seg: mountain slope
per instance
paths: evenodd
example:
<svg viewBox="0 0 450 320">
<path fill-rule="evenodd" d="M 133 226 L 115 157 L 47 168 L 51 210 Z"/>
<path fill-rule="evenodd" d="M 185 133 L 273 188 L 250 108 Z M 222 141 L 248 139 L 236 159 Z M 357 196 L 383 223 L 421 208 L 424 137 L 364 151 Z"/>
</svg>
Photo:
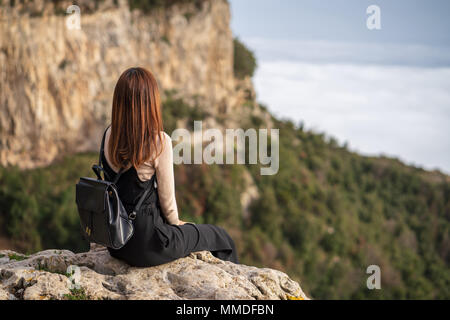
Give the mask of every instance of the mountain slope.
<svg viewBox="0 0 450 320">
<path fill-rule="evenodd" d="M 29 253 L 52 247 L 80 252 L 88 249 L 81 237 L 75 201 L 75 184 L 80 176 L 95 176 L 90 168 L 97 159 L 96 150 L 108 119 L 114 82 L 120 72 L 131 63 L 151 67 L 159 77 L 164 94 L 163 111 L 166 133 L 182 126 L 192 130 L 194 120 L 204 120 L 205 128 L 279 128 L 280 164 L 278 174 L 271 176 L 260 176 L 260 165 L 175 165 L 177 201 L 182 219 L 199 223 L 216 223 L 226 228 L 236 241 L 242 263 L 283 270 L 296 280 L 302 280 L 302 288 L 314 298 L 450 298 L 450 181 L 448 176 L 405 165 L 395 159 L 359 156 L 324 134 L 307 130 L 289 121 L 278 119 L 257 103 L 250 77 L 255 65 L 251 54 L 237 41 L 233 41 L 229 25 L 229 8 L 226 1 L 173 1 L 174 6 L 151 8 L 149 12 L 131 11 L 120 1 L 119 8 L 110 1 L 99 1 L 100 5 L 112 5 L 103 12 L 93 9 L 86 14 L 83 31 L 77 35 L 63 32 L 54 37 L 54 30 L 63 29 L 64 18 L 52 11 L 39 12 L 23 10 L 21 2 L 8 13 L 17 20 L 0 19 L 0 63 L 10 62 L 0 75 L 0 107 L 4 116 L 0 121 L 0 234 L 0 244 L 7 244 L 10 249 Z M 381 290 L 368 290 L 366 268 L 374 264 L 381 267 Z M 42 50 L 24 59 L 32 44 Z M 43 1 L 23 1 L 32 7 Z M 42 36 L 37 38 L 34 31 L 43 29 Z M 29 70 L 20 77 L 16 70 Z M 23 29 L 24 33 L 17 33 L 12 26 Z M 75 37 L 76 46 L 72 47 L 71 37 Z M 43 64 L 38 63 L 41 56 L 45 58 Z M 121 48 L 129 49 L 121 56 Z"/>
<path fill-rule="evenodd" d="M 302 279 L 302 287 L 315 298 L 449 298 L 450 198 L 450 185 L 448 176 L 407 166 L 394 159 L 364 157 L 349 151 L 323 135 L 295 127 L 291 122 L 272 119 L 274 126 L 280 128 L 280 170 L 274 176 L 260 176 L 259 165 L 175 165 L 177 200 L 182 219 L 199 223 L 217 223 L 228 229 L 236 241 L 242 263 L 281 269 L 297 280 Z M 31 252 L 48 248 L 61 248 L 78 251 L 86 249 L 79 232 L 79 225 L 74 196 L 74 185 L 79 176 L 91 175 L 90 167 L 97 159 L 97 154 L 82 154 L 67 157 L 62 161 L 47 167 L 22 171 L 10 168 L 0 170 L 0 204 L 2 233 L 13 240 L 18 249 Z M 240 196 L 245 190 L 244 176 L 248 169 L 260 196 L 251 203 L 248 214 L 244 216 Z M 366 286 L 366 268 L 373 264 L 380 266 L 382 290 L 368 290 Z"/>
</svg>

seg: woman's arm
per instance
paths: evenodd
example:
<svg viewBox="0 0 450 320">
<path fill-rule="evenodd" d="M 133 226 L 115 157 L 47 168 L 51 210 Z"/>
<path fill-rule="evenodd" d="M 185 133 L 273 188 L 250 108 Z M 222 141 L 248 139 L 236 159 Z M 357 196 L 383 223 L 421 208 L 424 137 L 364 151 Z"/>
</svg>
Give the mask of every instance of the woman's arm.
<svg viewBox="0 0 450 320">
<path fill-rule="evenodd" d="M 166 219 L 169 223 L 178 225 L 180 223 L 175 195 L 175 185 L 174 178 L 173 159 L 172 142 L 170 136 L 163 132 L 163 140 L 162 142 L 163 148 L 162 152 L 155 161 L 155 166 L 158 188 L 159 199 L 162 211 Z"/>
</svg>

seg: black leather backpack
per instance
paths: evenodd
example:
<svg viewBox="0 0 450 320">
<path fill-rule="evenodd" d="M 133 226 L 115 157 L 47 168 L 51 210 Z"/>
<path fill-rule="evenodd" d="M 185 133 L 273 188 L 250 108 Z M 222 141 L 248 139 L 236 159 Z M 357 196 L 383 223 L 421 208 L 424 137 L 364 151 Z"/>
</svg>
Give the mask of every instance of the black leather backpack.
<svg viewBox="0 0 450 320">
<path fill-rule="evenodd" d="M 89 242 L 93 242 L 108 247 L 115 249 L 119 249 L 124 246 L 134 233 L 133 221 L 138 211 L 150 189 L 145 190 L 134 209 L 131 213 L 127 213 L 119 197 L 116 184 L 123 172 L 123 168 L 117 173 L 115 178 L 112 182 L 102 178 L 101 174 L 102 170 L 105 178 L 108 177 L 107 173 L 101 165 L 101 159 L 104 148 L 106 129 L 103 136 L 100 149 L 99 161 L 98 165 L 94 164 L 92 168 L 98 178 L 82 177 L 76 185 L 76 202 L 79 214 L 82 231 L 84 236 Z"/>
</svg>

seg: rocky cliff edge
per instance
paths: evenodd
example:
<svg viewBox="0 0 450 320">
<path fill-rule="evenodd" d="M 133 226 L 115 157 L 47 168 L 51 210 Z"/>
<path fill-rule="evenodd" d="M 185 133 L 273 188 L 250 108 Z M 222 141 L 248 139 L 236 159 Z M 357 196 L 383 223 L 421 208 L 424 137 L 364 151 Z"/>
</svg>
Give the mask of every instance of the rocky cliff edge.
<svg viewBox="0 0 450 320">
<path fill-rule="evenodd" d="M 261 268 L 226 262 L 216 258 L 209 252 L 198 252 L 164 265 L 154 267 L 142 268 L 131 267 L 125 263 L 110 256 L 106 248 L 99 246 L 92 246 L 90 251 L 76 254 L 67 250 L 46 250 L 29 255 L 25 255 L 9 250 L 0 250 L 0 300 L 17 299 L 33 300 L 64 299 L 117 299 L 121 300 L 158 299 L 219 299 L 223 300 L 242 299 L 292 299 L 299 300 L 308 299 L 298 283 L 289 278 L 285 273 L 273 269 Z"/>
</svg>

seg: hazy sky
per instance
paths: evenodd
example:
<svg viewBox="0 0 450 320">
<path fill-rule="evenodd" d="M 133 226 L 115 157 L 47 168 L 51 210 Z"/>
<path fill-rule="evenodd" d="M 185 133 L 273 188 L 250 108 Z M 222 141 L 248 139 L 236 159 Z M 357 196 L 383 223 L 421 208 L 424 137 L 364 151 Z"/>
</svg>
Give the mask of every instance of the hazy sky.
<svg viewBox="0 0 450 320">
<path fill-rule="evenodd" d="M 231 0 L 233 32 L 255 52 L 259 66 L 254 78 L 259 101 L 264 102 L 276 115 L 304 121 L 306 126 L 336 137 L 341 142 L 347 141 L 352 149 L 365 154 L 384 154 L 397 157 L 406 162 L 430 169 L 438 168 L 450 174 L 450 126 L 450 1 L 444 0 L 419 1 L 415 0 L 321 0 Z M 366 26 L 366 8 L 373 3 L 381 8 L 381 30 L 369 30 Z"/>
</svg>

